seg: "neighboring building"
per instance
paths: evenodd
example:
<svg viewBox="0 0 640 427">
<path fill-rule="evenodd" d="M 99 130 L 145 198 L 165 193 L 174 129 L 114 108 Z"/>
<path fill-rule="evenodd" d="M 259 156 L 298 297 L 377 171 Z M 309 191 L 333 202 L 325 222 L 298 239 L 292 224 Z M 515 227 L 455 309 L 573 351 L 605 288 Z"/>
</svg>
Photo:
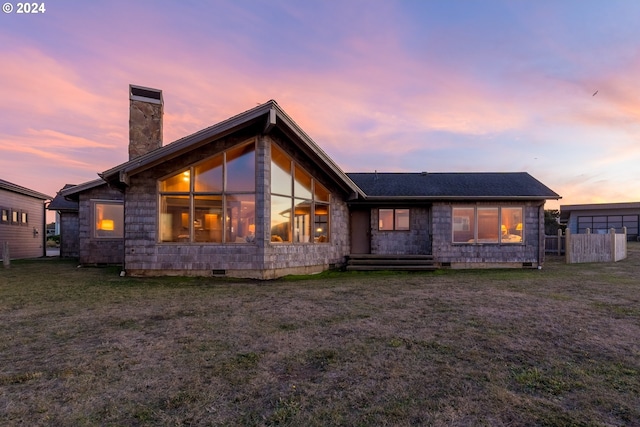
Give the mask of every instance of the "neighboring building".
<svg viewBox="0 0 640 427">
<path fill-rule="evenodd" d="M 273 100 L 162 147 L 162 91 L 130 86 L 130 161 L 99 174 L 103 181 L 62 189 L 59 195 L 78 202 L 78 225 L 80 263 L 121 263 L 130 275 L 222 275 L 267 279 L 284 275 L 313 273 L 344 264 L 349 254 L 371 254 L 432 255 L 437 265 L 455 267 L 537 267 L 544 262 L 544 201 L 560 197 L 527 173 L 400 174 L 368 173 L 345 174 Z M 116 260 L 117 242 L 122 242 L 121 260 Z"/>
<path fill-rule="evenodd" d="M 42 257 L 46 255 L 45 241 L 46 235 L 45 212 L 45 203 L 52 197 L 0 179 L 0 258 L 4 259 L 4 244 L 8 241 L 9 251 L 9 258 L 13 259 Z"/>
<path fill-rule="evenodd" d="M 638 240 L 640 224 L 640 202 L 622 203 L 582 204 L 560 206 L 560 222 L 567 225 L 567 228 L 573 233 L 584 234 L 589 229 L 591 233 L 608 233 L 611 228 L 615 229 L 617 233 L 622 233 L 623 226 L 627 228 L 627 240 Z"/>
<path fill-rule="evenodd" d="M 122 264 L 124 255 L 123 248 L 123 193 L 117 190 L 111 189 L 101 178 L 78 185 L 67 184 L 56 196 L 47 209 L 57 211 L 60 218 L 60 257 L 79 257 L 82 264 Z M 103 230 L 96 232 L 92 220 L 100 221 L 105 214 L 114 216 L 113 230 L 106 230 L 107 225 L 102 225 Z M 114 225 L 118 224 L 118 230 Z"/>
</svg>

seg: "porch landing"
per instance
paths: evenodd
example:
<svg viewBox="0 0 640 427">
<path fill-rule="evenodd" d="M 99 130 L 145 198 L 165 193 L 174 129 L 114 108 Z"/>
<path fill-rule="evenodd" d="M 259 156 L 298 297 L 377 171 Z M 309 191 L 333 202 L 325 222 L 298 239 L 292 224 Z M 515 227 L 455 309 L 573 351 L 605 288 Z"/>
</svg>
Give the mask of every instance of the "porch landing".
<svg viewBox="0 0 640 427">
<path fill-rule="evenodd" d="M 438 269 L 432 255 L 391 255 L 369 254 L 353 254 L 347 257 L 347 262 L 346 271 L 380 271 L 384 270 L 403 271 L 433 271 Z"/>
</svg>

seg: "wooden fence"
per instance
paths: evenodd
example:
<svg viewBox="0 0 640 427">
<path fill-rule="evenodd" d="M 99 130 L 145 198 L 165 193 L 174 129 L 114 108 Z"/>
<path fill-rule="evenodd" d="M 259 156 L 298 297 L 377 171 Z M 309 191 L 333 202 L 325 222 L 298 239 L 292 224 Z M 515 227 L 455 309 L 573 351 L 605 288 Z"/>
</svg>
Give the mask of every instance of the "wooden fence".
<svg viewBox="0 0 640 427">
<path fill-rule="evenodd" d="M 592 234 L 588 228 L 586 234 L 573 234 L 567 229 L 565 235 L 562 234 L 562 230 L 558 230 L 557 236 L 545 236 L 545 252 L 550 254 L 565 255 L 565 259 L 566 263 L 607 262 L 615 262 L 627 258 L 627 241 L 626 228 L 623 228 L 623 234 L 616 234 L 614 229 L 610 229 L 608 234 Z"/>
<path fill-rule="evenodd" d="M 560 228 L 556 236 L 550 235 L 545 235 L 545 253 L 560 255 L 563 255 L 565 252 L 565 236 Z"/>
<path fill-rule="evenodd" d="M 608 234 L 572 234 L 568 229 L 565 236 L 566 242 L 565 260 L 567 264 L 576 263 L 599 262 L 615 262 L 627 258 L 627 243 L 626 228 L 623 228 L 623 234 L 616 234 L 615 229 L 611 228 Z"/>
</svg>

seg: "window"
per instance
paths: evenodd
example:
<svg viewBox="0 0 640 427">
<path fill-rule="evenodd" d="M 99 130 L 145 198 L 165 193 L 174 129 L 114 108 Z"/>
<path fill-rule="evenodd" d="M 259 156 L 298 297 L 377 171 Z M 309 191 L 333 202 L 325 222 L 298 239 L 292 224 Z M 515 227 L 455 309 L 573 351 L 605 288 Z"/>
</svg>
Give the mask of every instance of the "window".
<svg viewBox="0 0 640 427">
<path fill-rule="evenodd" d="M 160 200 L 159 219 L 159 242 L 218 243 L 250 243 L 255 241 L 255 146 L 253 142 L 234 147 L 220 154 L 208 158 L 177 173 L 159 181 Z"/>
<path fill-rule="evenodd" d="M 610 215 L 604 216 L 578 216 L 578 233 L 584 234 L 588 228 L 593 234 L 604 234 L 609 233 L 609 229 L 614 228 L 617 233 L 621 233 L 623 227 L 627 227 L 627 233 L 630 235 L 638 235 L 638 215 Z"/>
<path fill-rule="evenodd" d="M 124 238 L 124 208 L 122 202 L 114 201 L 93 201 L 94 209 L 94 237 L 99 238 Z"/>
<path fill-rule="evenodd" d="M 498 243 L 499 229 L 499 209 L 491 207 L 487 208 L 483 207 L 477 207 L 477 243 Z"/>
<path fill-rule="evenodd" d="M 14 224 L 18 224 L 19 222 L 19 211 L 13 210 L 11 212 L 11 222 Z"/>
<path fill-rule="evenodd" d="M 292 160 L 280 149 L 272 143 L 271 152 L 271 222 L 270 226 L 272 242 L 316 243 L 328 242 L 330 218 L 330 192 L 324 187 L 303 168 Z"/>
<path fill-rule="evenodd" d="M 500 243 L 504 244 L 517 243 L 522 243 L 524 234 L 523 217 L 523 207 L 510 207 L 466 206 L 464 207 L 454 207 L 452 210 L 453 221 L 452 222 L 452 241 L 455 243 Z"/>
<path fill-rule="evenodd" d="M 20 221 L 22 225 L 27 225 L 28 223 L 28 213 L 23 211 L 22 210 L 20 217 Z"/>
<path fill-rule="evenodd" d="M 453 242 L 459 243 L 474 242 L 475 240 L 475 207 L 468 208 L 453 208 Z"/>
<path fill-rule="evenodd" d="M 9 222 L 10 214 L 10 210 L 5 208 L 2 208 L 0 211 L 0 222 L 4 223 L 8 223 Z"/>
<path fill-rule="evenodd" d="M 410 229 L 409 224 L 409 209 L 379 209 L 379 231 L 405 231 Z"/>
</svg>

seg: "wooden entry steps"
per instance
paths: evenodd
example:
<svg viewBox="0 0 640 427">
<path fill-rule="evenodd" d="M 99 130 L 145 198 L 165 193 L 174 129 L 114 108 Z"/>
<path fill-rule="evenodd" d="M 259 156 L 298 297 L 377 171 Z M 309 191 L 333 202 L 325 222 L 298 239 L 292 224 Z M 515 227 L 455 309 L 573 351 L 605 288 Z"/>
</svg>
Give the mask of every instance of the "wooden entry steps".
<svg viewBox="0 0 640 427">
<path fill-rule="evenodd" d="M 396 255 L 364 254 L 353 254 L 347 257 L 347 262 L 346 271 L 380 271 L 384 270 L 403 271 L 432 271 L 439 268 L 435 263 L 432 255 Z"/>
</svg>

